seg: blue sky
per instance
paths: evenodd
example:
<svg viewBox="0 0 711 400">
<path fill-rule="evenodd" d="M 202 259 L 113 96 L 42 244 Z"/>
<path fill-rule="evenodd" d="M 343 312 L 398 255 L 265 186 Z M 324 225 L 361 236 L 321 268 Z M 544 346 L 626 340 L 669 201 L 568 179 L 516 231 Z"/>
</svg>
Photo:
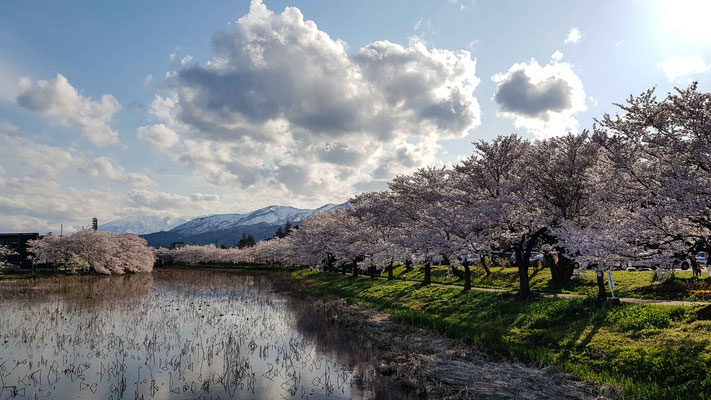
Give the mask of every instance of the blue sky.
<svg viewBox="0 0 711 400">
<path fill-rule="evenodd" d="M 471 142 L 513 132 L 535 140 L 591 127 L 593 118 L 614 110 L 613 104 L 656 85 L 659 95 L 697 79 L 703 91 L 711 90 L 711 35 L 703 18 L 711 13 L 711 3 L 699 0 L 661 1 L 518 2 L 455 0 L 403 1 L 267 1 L 263 3 L 243 1 L 100 2 L 90 1 L 0 1 L 0 230 L 56 230 L 59 222 L 75 229 L 96 216 L 103 222 L 131 215 L 192 216 L 225 212 L 242 212 L 272 204 L 312 207 L 328 202 L 341 202 L 361 190 L 383 189 L 388 179 L 426 165 L 446 165 L 472 153 Z"/>
</svg>

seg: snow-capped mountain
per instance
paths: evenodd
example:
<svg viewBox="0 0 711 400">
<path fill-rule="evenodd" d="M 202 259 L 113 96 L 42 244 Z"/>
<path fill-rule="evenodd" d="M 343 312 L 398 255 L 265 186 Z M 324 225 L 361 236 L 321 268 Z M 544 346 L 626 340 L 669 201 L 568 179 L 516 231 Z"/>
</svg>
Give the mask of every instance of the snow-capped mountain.
<svg viewBox="0 0 711 400">
<path fill-rule="evenodd" d="M 235 228 L 261 224 L 272 225 L 282 225 L 288 222 L 295 224 L 299 224 L 312 216 L 320 212 L 329 211 L 339 207 L 347 206 L 347 202 L 342 204 L 327 204 L 321 207 L 314 209 L 300 209 L 288 206 L 270 206 L 245 214 L 219 214 L 196 218 L 173 228 L 169 231 L 183 235 L 196 235 L 214 231 L 222 231 Z"/>
<path fill-rule="evenodd" d="M 116 220 L 98 226 L 99 230 L 102 231 L 117 233 L 129 233 L 144 234 L 161 231 L 166 231 L 171 229 L 188 221 L 187 219 L 166 216 L 162 217 L 158 216 L 131 216 Z"/>
</svg>

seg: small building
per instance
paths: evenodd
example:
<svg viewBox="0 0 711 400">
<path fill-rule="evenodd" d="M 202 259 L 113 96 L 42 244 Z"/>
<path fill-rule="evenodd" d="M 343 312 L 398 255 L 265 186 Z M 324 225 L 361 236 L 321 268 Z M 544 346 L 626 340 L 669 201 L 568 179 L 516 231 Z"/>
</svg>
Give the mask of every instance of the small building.
<svg viewBox="0 0 711 400">
<path fill-rule="evenodd" d="M 29 267 L 31 264 L 27 257 L 29 254 L 27 251 L 27 242 L 30 240 L 36 240 L 40 238 L 39 233 L 0 233 L 0 245 L 5 246 L 19 254 L 7 258 L 9 263 L 23 267 Z"/>
<path fill-rule="evenodd" d="M 173 242 L 171 243 L 169 248 L 171 249 L 175 249 L 185 247 L 186 245 L 186 243 L 181 241 L 177 242 Z"/>
</svg>

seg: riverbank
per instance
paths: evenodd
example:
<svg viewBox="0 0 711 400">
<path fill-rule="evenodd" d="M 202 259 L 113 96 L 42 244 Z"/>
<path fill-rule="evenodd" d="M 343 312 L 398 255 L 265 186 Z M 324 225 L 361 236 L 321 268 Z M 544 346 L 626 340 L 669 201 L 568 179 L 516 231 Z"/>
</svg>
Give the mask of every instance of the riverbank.
<svg viewBox="0 0 711 400">
<path fill-rule="evenodd" d="M 544 298 L 521 302 L 507 294 L 471 291 L 464 293 L 457 289 L 433 285 L 423 287 L 413 282 L 373 280 L 307 270 L 291 271 L 291 277 L 304 283 L 310 294 L 340 297 L 351 303 L 372 307 L 388 312 L 395 321 L 428 328 L 464 340 L 501 355 L 530 364 L 554 366 L 588 381 L 622 387 L 625 398 L 646 399 L 707 399 L 711 394 L 711 323 L 708 309 L 697 307 L 667 307 L 643 304 L 600 307 L 589 299 L 560 299 Z"/>
<path fill-rule="evenodd" d="M 370 308 L 349 304 L 344 299 L 315 298 L 312 303 L 313 310 L 326 316 L 331 324 L 350 331 L 360 341 L 367 342 L 381 353 L 381 362 L 377 369 L 379 373 L 403 385 L 423 398 L 438 399 L 534 399 L 585 400 L 617 398 L 614 388 L 602 388 L 598 385 L 581 381 L 571 374 L 566 374 L 550 368 L 540 368 L 523 365 L 475 348 L 466 343 L 429 330 L 393 321 L 387 313 Z"/>
<path fill-rule="evenodd" d="M 711 394 L 711 310 L 706 307 L 671 307 L 646 304 L 625 304 L 621 306 L 599 306 L 590 299 L 570 299 L 540 298 L 522 302 L 505 293 L 471 291 L 465 293 L 458 289 L 439 285 L 422 286 L 418 283 L 345 276 L 304 269 L 279 269 L 288 273 L 290 279 L 303 285 L 302 292 L 310 296 L 343 298 L 348 303 L 377 309 L 388 314 L 393 321 L 434 331 L 466 342 L 485 351 L 535 366 L 551 366 L 589 382 L 621 389 L 623 398 L 642 399 L 708 399 Z M 248 266 L 230 268 L 254 269 Z"/>
</svg>

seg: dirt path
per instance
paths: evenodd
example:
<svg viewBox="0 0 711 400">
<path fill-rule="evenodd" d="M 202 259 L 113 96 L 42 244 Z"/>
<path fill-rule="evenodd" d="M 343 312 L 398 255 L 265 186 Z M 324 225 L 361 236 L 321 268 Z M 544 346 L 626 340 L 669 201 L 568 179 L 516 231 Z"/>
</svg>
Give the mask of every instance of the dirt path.
<svg viewBox="0 0 711 400">
<path fill-rule="evenodd" d="M 435 399 L 494 399 L 498 400 L 529 399 L 550 399 L 573 400 L 612 399 L 617 398 L 616 390 L 581 381 L 569 374 L 562 373 L 552 368 L 538 368 L 506 360 L 477 349 L 460 342 L 423 329 L 390 322 L 388 313 L 346 304 L 343 300 L 313 299 L 313 309 L 325 313 L 331 322 L 355 333 L 360 340 L 366 340 L 381 351 L 380 364 L 377 369 L 380 374 L 388 376 L 415 391 L 424 398 Z"/>
<path fill-rule="evenodd" d="M 706 306 L 711 305 L 711 302 L 697 301 L 667 300 L 644 299 L 623 297 L 618 299 L 623 303 L 640 304 L 651 304 L 665 306 Z M 570 299 L 579 299 L 589 297 L 585 295 L 566 293 L 555 293 L 533 292 L 533 294 L 540 297 Z M 473 291 L 502 293 L 517 294 L 517 291 L 513 290 L 490 288 L 472 287 Z M 462 289 L 461 285 L 437 283 L 433 283 L 430 284 L 444 287 Z M 396 279 L 394 280 L 415 283 L 421 283 L 421 281 L 411 280 Z M 375 277 L 383 280 L 387 279 L 384 277 Z M 367 277 L 367 275 L 360 275 L 363 277 Z M 346 275 L 352 275 L 350 272 Z"/>
</svg>

